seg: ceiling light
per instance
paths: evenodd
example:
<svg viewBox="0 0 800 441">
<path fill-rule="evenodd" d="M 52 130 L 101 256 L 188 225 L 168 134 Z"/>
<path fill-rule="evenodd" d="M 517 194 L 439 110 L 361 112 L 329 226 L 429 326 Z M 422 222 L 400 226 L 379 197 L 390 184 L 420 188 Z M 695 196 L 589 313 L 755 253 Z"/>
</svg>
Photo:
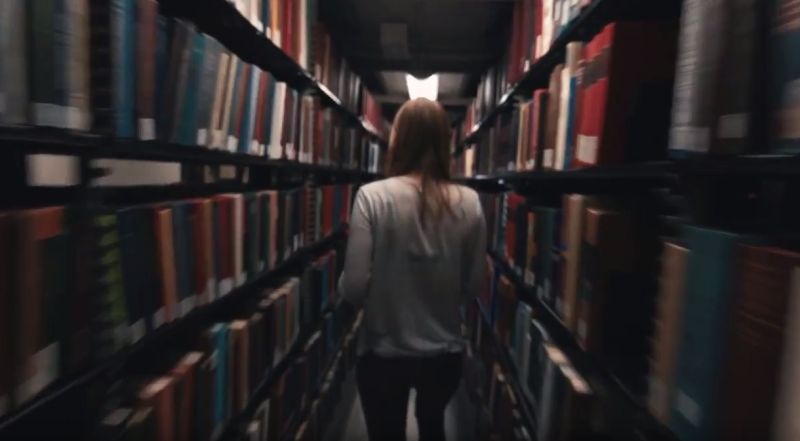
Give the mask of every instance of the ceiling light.
<svg viewBox="0 0 800 441">
<path fill-rule="evenodd" d="M 406 80 L 409 97 L 409 99 L 424 98 L 434 101 L 437 99 L 438 95 L 439 78 L 437 73 L 423 79 L 419 79 L 409 74 L 406 74 Z"/>
</svg>

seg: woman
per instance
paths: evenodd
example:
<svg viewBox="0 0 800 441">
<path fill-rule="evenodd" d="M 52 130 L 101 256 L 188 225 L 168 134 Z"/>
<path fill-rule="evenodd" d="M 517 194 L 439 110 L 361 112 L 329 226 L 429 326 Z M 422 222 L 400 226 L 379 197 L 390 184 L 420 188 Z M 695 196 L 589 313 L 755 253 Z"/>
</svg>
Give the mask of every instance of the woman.
<svg viewBox="0 0 800 441">
<path fill-rule="evenodd" d="M 450 132 L 448 118 L 440 103 L 417 98 L 404 104 L 396 116 L 391 134 L 388 158 L 388 179 L 371 183 L 360 188 L 354 201 L 344 270 L 339 282 L 339 290 L 344 300 L 356 306 L 364 306 L 365 313 L 358 348 L 360 357 L 356 367 L 357 383 L 370 441 L 405 440 L 406 418 L 410 389 L 416 389 L 416 415 L 420 441 L 444 441 L 444 410 L 460 384 L 465 343 L 462 335 L 460 306 L 478 295 L 486 276 L 486 238 L 485 223 L 478 195 L 473 190 L 450 183 Z"/>
</svg>

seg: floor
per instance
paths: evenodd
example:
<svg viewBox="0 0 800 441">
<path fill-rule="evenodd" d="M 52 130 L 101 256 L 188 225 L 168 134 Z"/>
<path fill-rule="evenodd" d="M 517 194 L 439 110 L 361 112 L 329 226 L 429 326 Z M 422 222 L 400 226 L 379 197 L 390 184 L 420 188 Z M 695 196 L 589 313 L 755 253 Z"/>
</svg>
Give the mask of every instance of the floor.
<svg viewBox="0 0 800 441">
<path fill-rule="evenodd" d="M 471 405 L 465 391 L 461 387 L 447 408 L 446 416 L 446 432 L 448 441 L 473 441 L 474 433 L 459 433 L 464 431 L 465 421 L 471 421 L 470 411 Z M 367 433 L 360 402 L 356 394 L 341 437 L 341 441 L 368 441 Z M 414 413 L 415 392 L 412 390 L 408 405 L 407 428 L 407 441 L 418 441 L 418 435 Z"/>
</svg>

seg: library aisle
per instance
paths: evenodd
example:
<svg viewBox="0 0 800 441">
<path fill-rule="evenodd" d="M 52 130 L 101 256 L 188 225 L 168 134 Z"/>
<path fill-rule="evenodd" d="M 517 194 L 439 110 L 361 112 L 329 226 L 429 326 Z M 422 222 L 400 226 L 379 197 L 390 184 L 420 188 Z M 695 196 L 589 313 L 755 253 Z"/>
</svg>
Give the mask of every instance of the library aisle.
<svg viewBox="0 0 800 441">
<path fill-rule="evenodd" d="M 450 125 L 450 142 L 448 179 L 477 191 L 485 217 L 487 278 L 479 294 L 462 311 L 466 347 L 463 384 L 447 411 L 447 441 L 799 441 L 800 430 L 800 189 L 800 0 L 0 0 L 0 441 L 369 441 L 352 379 L 364 312 L 340 301 L 335 285 L 343 269 L 352 204 L 361 186 L 384 178 L 395 115 L 409 99 L 426 98 L 442 105 Z M 409 403 L 408 440 L 417 440 L 413 401 Z"/>
</svg>

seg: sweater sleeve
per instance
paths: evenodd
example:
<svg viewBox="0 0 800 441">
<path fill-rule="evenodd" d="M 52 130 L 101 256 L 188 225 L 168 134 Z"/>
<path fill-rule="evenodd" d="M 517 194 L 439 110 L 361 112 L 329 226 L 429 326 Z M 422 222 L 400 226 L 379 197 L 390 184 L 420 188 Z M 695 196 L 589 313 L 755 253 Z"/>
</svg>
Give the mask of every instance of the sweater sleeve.
<svg viewBox="0 0 800 441">
<path fill-rule="evenodd" d="M 371 273 L 373 250 L 373 230 L 367 198 L 360 189 L 356 196 L 350 221 L 348 242 L 346 251 L 344 268 L 338 283 L 338 290 L 343 300 L 355 306 L 361 306 L 368 293 Z"/>
<path fill-rule="evenodd" d="M 464 248 L 462 280 L 464 281 L 463 296 L 462 300 L 466 303 L 478 296 L 485 285 L 485 281 L 487 269 L 486 259 L 487 249 L 486 226 L 484 217 L 480 202 L 477 202 L 476 217 L 472 218 L 472 224 L 470 229 L 470 233 L 466 238 L 467 242 Z"/>
</svg>

